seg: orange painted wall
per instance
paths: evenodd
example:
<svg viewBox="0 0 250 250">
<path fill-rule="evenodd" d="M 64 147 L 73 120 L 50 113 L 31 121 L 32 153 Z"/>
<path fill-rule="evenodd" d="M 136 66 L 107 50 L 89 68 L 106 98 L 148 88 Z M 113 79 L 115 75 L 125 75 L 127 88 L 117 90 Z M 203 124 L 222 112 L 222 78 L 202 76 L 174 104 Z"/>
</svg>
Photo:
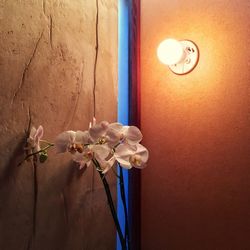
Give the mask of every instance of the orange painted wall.
<svg viewBox="0 0 250 250">
<path fill-rule="evenodd" d="M 141 231 L 142 250 L 225 250 L 250 249 L 250 4 L 249 0 L 214 0 L 206 1 L 194 0 L 190 1 L 182 0 L 141 0 L 141 115 L 142 131 L 144 135 L 144 144 L 150 149 L 150 158 L 148 167 L 142 171 L 141 196 Z M 157 60 L 156 51 L 158 44 L 167 37 L 192 40 L 200 47 L 200 61 L 194 71 L 184 76 L 177 76 Z"/>
</svg>

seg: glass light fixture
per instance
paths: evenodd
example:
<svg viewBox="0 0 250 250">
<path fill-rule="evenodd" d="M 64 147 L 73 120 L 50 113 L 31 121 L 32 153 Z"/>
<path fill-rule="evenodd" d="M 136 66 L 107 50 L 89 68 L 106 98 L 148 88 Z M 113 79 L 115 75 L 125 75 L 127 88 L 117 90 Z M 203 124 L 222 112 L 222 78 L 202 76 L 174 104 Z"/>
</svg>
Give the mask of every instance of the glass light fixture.
<svg viewBox="0 0 250 250">
<path fill-rule="evenodd" d="M 181 75 L 186 74 L 190 72 L 194 69 L 198 62 L 199 56 L 199 51 L 197 45 L 192 42 L 193 41 L 188 40 L 184 40 L 178 41 L 174 39 L 167 39 L 163 41 L 162 41 L 158 47 L 157 51 L 157 55 L 159 59 L 163 64 L 168 65 L 171 71 L 179 75 Z"/>
</svg>

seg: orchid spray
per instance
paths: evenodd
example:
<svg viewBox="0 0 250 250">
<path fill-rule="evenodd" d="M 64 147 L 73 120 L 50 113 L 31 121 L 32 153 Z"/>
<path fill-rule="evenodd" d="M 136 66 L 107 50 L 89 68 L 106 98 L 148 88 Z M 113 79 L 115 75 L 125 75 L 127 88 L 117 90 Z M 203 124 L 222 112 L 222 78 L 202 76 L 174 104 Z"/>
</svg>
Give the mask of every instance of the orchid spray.
<svg viewBox="0 0 250 250">
<path fill-rule="evenodd" d="M 47 143 L 42 149 L 40 146 L 41 138 L 43 134 L 43 130 L 41 126 L 35 131 L 31 131 L 30 135 L 28 139 L 28 143 L 32 148 L 32 152 L 28 154 L 25 159 L 28 159 L 38 154 L 40 162 L 44 162 L 48 156 L 47 151 L 50 147 L 55 146 L 56 152 L 59 153 L 70 153 L 73 161 L 77 162 L 79 169 L 92 166 L 97 170 L 103 183 L 107 197 L 110 209 L 123 250 L 129 249 L 129 238 L 128 225 L 127 206 L 125 196 L 123 175 L 122 168 L 130 169 L 133 167 L 141 169 L 145 167 L 149 156 L 148 150 L 142 145 L 140 143 L 142 139 L 142 133 L 136 126 L 124 126 L 119 123 L 109 123 L 105 120 L 97 124 L 95 117 L 90 124 L 88 130 L 82 131 L 73 131 L 71 130 L 60 133 L 56 138 L 54 144 L 43 140 L 43 143 Z M 119 180 L 121 195 L 125 216 L 125 235 L 123 235 L 122 230 L 117 215 L 115 207 L 106 176 L 107 172 L 112 169 L 115 172 Z M 120 169 L 119 176 L 116 172 L 117 165 Z"/>
</svg>

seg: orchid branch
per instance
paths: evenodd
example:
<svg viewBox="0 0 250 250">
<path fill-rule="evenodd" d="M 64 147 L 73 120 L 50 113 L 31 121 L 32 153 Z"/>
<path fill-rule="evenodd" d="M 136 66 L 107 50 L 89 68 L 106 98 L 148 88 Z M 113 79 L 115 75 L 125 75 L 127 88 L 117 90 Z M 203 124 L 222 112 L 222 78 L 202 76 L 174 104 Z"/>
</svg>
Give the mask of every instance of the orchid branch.
<svg viewBox="0 0 250 250">
<path fill-rule="evenodd" d="M 109 185 L 104 174 L 102 172 L 98 171 L 99 174 L 103 183 L 107 197 L 109 206 L 111 211 L 114 222 L 115 223 L 118 234 L 120 241 L 120 242 L 122 246 L 122 250 L 126 250 L 126 242 L 123 236 L 122 232 L 117 215 L 114 204 L 110 190 Z M 93 159 L 92 161 L 97 169 L 97 170 L 101 168 L 99 163 L 97 160 Z"/>
<path fill-rule="evenodd" d="M 120 179 L 120 177 L 116 171 L 115 171 L 114 167 L 110 168 L 112 169 L 112 171 L 117 178 Z"/>
<path fill-rule="evenodd" d="M 29 158 L 32 156 L 36 155 L 45 151 L 51 147 L 55 145 L 52 143 L 50 143 L 50 144 L 40 150 L 26 155 L 26 156 L 23 161 L 22 161 L 17 165 L 19 166 Z"/>
<path fill-rule="evenodd" d="M 54 146 L 54 143 L 52 143 L 46 140 L 42 139 L 40 139 L 40 142 L 42 142 L 52 146 Z"/>
<path fill-rule="evenodd" d="M 32 163 L 33 167 L 33 190 L 34 194 L 33 209 L 33 237 L 35 237 L 36 229 L 36 219 L 37 203 L 38 188 L 37 173 L 37 159 L 34 159 Z"/>
</svg>

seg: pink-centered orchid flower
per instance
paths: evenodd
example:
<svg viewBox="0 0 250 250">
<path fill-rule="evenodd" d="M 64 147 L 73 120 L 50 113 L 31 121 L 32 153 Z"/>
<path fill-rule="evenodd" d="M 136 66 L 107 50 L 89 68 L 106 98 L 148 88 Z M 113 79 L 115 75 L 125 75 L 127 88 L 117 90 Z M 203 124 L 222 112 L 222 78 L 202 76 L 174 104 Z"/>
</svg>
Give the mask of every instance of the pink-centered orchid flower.
<svg viewBox="0 0 250 250">
<path fill-rule="evenodd" d="M 89 127 L 89 131 L 66 131 L 58 135 L 55 141 L 55 145 L 57 153 L 70 152 L 72 155 L 72 159 L 80 165 L 80 170 L 84 166 L 89 166 L 94 163 L 99 167 L 103 174 L 107 173 L 114 165 L 116 161 L 123 167 L 128 169 L 133 167 L 140 168 L 145 167 L 148 159 L 148 150 L 140 144 L 139 144 L 142 139 L 142 133 L 136 126 L 124 126 L 119 123 L 110 123 L 103 121 L 97 124 L 95 117 Z"/>
<path fill-rule="evenodd" d="M 104 163 L 106 158 L 109 156 L 111 150 L 110 149 L 107 145 L 88 145 L 84 147 L 81 153 L 79 152 L 75 152 L 77 153 L 73 154 L 73 159 L 74 161 L 79 163 L 80 165 L 80 169 L 84 167 L 85 165 L 88 167 L 91 165 L 93 160 L 97 160 L 100 164 L 101 168 L 102 166 L 101 162 L 102 163 Z"/>
<path fill-rule="evenodd" d="M 135 145 L 139 143 L 142 139 L 142 134 L 140 130 L 137 127 L 133 126 L 123 126 L 122 124 L 118 123 L 111 123 L 113 124 L 109 124 L 108 129 L 106 135 L 108 139 L 107 139 L 110 145 L 113 146 L 114 146 L 120 143 L 126 143 L 130 145 Z"/>
<path fill-rule="evenodd" d="M 40 150 L 41 150 L 40 145 L 40 141 L 43 135 L 44 131 L 43 127 L 40 125 L 37 130 L 35 127 L 32 127 L 30 133 L 28 140 L 27 138 L 28 147 L 35 151 L 36 152 Z"/>
<path fill-rule="evenodd" d="M 94 125 L 89 128 L 89 133 L 91 138 L 94 143 L 98 143 L 102 144 L 106 142 L 106 133 L 108 129 L 109 125 L 109 123 L 105 121 L 103 121 L 98 124 L 95 123 Z"/>
<path fill-rule="evenodd" d="M 145 147 L 140 144 L 134 145 L 132 146 L 128 144 L 120 144 L 116 149 L 114 155 L 115 158 L 122 167 L 129 169 L 133 167 L 138 168 L 144 168 L 148 159 L 149 155 L 148 151 Z"/>
<path fill-rule="evenodd" d="M 88 131 L 65 131 L 57 136 L 55 141 L 55 145 L 57 153 L 62 153 L 68 151 L 72 153 L 77 152 L 75 151 L 82 152 L 81 151 L 84 147 L 85 144 L 89 144 L 90 140 L 90 136 Z"/>
</svg>

